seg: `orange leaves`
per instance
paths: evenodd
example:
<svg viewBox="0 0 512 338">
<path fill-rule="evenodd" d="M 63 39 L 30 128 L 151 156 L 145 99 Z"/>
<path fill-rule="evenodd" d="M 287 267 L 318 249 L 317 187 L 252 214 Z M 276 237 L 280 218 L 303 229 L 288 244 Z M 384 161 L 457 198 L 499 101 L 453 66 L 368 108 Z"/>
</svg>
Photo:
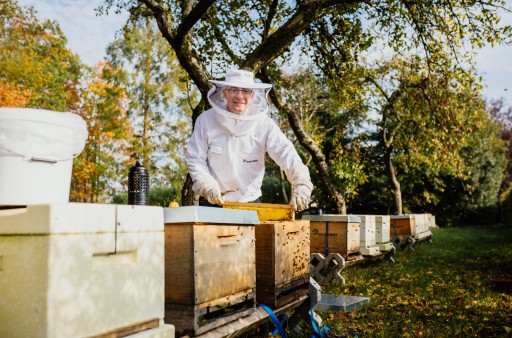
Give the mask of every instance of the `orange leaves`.
<svg viewBox="0 0 512 338">
<path fill-rule="evenodd" d="M 0 81 L 0 106 L 7 107 L 26 107 L 30 97 L 31 91 L 27 89 L 21 89 L 14 84 L 4 81 Z"/>
</svg>

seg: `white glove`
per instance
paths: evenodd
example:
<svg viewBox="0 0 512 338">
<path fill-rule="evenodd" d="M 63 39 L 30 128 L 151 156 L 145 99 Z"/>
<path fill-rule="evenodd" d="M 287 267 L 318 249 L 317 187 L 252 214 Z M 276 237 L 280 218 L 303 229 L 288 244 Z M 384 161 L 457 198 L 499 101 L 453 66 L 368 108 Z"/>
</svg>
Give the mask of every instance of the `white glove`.
<svg viewBox="0 0 512 338">
<path fill-rule="evenodd" d="M 224 204 L 224 200 L 219 189 L 215 187 L 212 187 L 208 190 L 207 190 L 204 197 L 208 200 L 209 203 L 213 204 L 222 205 Z"/>
<path fill-rule="evenodd" d="M 293 192 L 290 203 L 295 211 L 300 211 L 306 209 L 309 205 L 311 194 L 311 189 L 305 185 L 301 184 L 299 185 L 298 185 L 293 188 Z"/>
<path fill-rule="evenodd" d="M 209 175 L 205 175 L 200 178 L 194 182 L 192 189 L 196 194 L 205 198 L 209 203 L 221 205 L 225 202 L 222 196 L 220 187 L 218 183 L 214 178 Z"/>
</svg>

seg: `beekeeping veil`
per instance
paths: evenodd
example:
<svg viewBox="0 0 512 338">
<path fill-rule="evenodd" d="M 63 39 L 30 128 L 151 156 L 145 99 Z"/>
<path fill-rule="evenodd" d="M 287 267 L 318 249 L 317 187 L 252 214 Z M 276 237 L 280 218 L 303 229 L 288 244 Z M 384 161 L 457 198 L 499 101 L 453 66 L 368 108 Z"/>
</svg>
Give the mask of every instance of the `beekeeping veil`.
<svg viewBox="0 0 512 338">
<path fill-rule="evenodd" d="M 242 121 L 254 121 L 266 117 L 269 109 L 268 94 L 273 85 L 269 84 L 256 82 L 253 72 L 242 70 L 228 70 L 225 75 L 225 81 L 213 80 L 208 81 L 213 85 L 208 94 L 208 99 L 215 111 L 219 114 L 218 121 L 232 132 L 235 125 L 240 125 L 236 130 L 238 134 L 243 133 L 249 129 L 255 123 L 239 123 Z M 253 90 L 254 94 L 252 101 L 243 114 L 238 114 L 232 113 L 227 110 L 227 101 L 224 95 L 224 90 L 228 87 L 245 88 Z"/>
</svg>

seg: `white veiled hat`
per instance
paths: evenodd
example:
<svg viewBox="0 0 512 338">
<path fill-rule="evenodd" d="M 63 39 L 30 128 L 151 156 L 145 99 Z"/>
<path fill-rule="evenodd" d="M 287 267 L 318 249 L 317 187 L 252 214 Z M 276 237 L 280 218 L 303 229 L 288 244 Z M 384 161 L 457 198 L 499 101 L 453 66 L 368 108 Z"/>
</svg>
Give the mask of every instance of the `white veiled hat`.
<svg viewBox="0 0 512 338">
<path fill-rule="evenodd" d="M 267 89 L 272 87 L 273 85 L 259 82 L 255 82 L 255 78 L 253 73 L 249 71 L 245 70 L 228 70 L 225 75 L 225 81 L 213 80 L 208 81 L 213 84 L 217 87 L 227 87 L 225 86 L 234 87 L 254 89 Z"/>
</svg>

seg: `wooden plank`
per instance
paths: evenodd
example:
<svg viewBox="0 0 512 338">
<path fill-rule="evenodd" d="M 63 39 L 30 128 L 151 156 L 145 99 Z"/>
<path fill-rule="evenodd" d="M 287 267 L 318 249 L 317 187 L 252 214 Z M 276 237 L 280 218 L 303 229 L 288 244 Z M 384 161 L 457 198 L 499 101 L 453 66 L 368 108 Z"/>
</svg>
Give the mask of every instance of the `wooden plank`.
<svg viewBox="0 0 512 338">
<path fill-rule="evenodd" d="M 249 289 L 244 291 L 243 291 L 233 295 L 228 296 L 197 305 L 198 309 L 200 309 L 202 314 L 206 310 L 210 311 L 224 308 L 233 305 L 240 303 L 246 300 L 255 298 L 255 289 Z"/>
<path fill-rule="evenodd" d="M 309 273 L 309 263 L 310 257 L 309 248 L 310 244 L 309 235 L 309 221 L 305 220 L 300 220 L 292 222 L 278 222 L 266 221 L 256 226 L 256 258 L 257 284 L 267 284 L 280 285 L 291 281 L 299 277 Z"/>
<path fill-rule="evenodd" d="M 347 254 L 347 222 L 323 222 L 311 221 L 310 226 L 311 236 L 310 234 L 311 245 L 310 247 L 311 253 L 320 253 L 326 257 L 329 253 L 339 253 L 345 258 Z"/>
<path fill-rule="evenodd" d="M 92 338 L 119 338 L 134 334 L 143 331 L 159 327 L 160 319 L 156 318 L 125 327 L 110 331 L 106 333 L 89 337 Z"/>
<path fill-rule="evenodd" d="M 257 284 L 267 284 L 271 285 L 274 284 L 275 278 L 275 266 L 276 248 L 274 244 L 275 232 L 273 223 L 263 223 L 256 226 L 256 276 Z"/>
<path fill-rule="evenodd" d="M 254 226 L 210 225 L 194 225 L 194 261 L 195 287 L 196 293 L 194 303 L 199 304 L 236 294 L 256 287 L 255 231 Z"/>
<path fill-rule="evenodd" d="M 272 284 L 267 285 L 265 284 L 258 284 L 257 287 L 258 292 L 257 295 L 257 299 L 258 303 L 264 304 L 272 308 L 277 308 L 282 306 L 289 302 L 299 298 L 309 291 L 309 274 L 305 274 L 285 284 L 278 284 L 280 285 Z"/>
<path fill-rule="evenodd" d="M 194 256 L 194 246 L 193 227 L 188 224 L 167 224 L 164 226 L 165 236 L 165 298 L 166 302 L 174 302 L 180 304 L 194 304 L 195 297 L 194 268 L 193 262 Z"/>
<path fill-rule="evenodd" d="M 320 253 L 326 256 L 331 253 L 339 253 L 344 259 L 348 259 L 349 255 L 360 252 L 360 223 L 356 222 L 328 221 L 330 222 L 320 221 L 310 221 L 311 237 L 310 253 Z"/>
</svg>

